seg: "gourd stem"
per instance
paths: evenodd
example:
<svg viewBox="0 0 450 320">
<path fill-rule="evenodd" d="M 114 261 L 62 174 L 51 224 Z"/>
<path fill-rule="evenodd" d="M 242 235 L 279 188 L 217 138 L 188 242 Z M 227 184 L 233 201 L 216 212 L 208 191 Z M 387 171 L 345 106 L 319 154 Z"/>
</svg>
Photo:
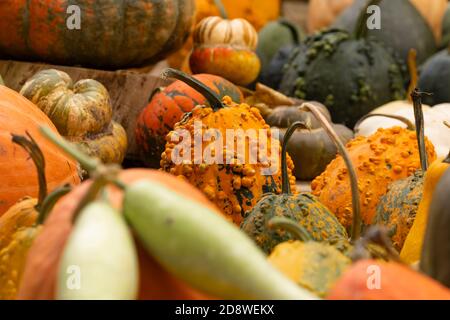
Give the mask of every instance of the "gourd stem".
<svg viewBox="0 0 450 320">
<path fill-rule="evenodd" d="M 40 207 L 38 217 L 36 221 L 36 225 L 42 225 L 55 205 L 57 201 L 72 190 L 72 187 L 69 185 L 65 185 L 61 187 L 56 189 L 47 196 Z"/>
<path fill-rule="evenodd" d="M 361 12 L 358 18 L 354 32 L 354 35 L 356 39 L 358 39 L 365 38 L 367 34 L 368 29 L 367 26 L 367 20 L 369 16 L 368 12 L 367 11 L 370 6 L 374 5 L 378 5 L 381 1 L 382 0 L 371 0 L 364 8 Z"/>
<path fill-rule="evenodd" d="M 89 187 L 87 191 L 84 196 L 78 204 L 76 208 L 72 218 L 72 222 L 75 222 L 79 215 L 82 210 L 90 203 L 95 200 L 102 189 L 107 185 L 109 181 L 105 175 L 101 174 L 97 176 Z"/>
<path fill-rule="evenodd" d="M 384 114 L 378 113 L 372 113 L 364 116 L 360 118 L 354 127 L 354 132 L 357 133 L 359 132 L 359 128 L 364 121 L 369 118 L 374 117 L 383 117 L 390 118 L 401 121 L 402 122 L 406 125 L 408 130 L 415 130 L 415 126 L 410 120 L 405 117 L 397 115 Z"/>
<path fill-rule="evenodd" d="M 12 134 L 12 142 L 22 147 L 26 151 L 33 161 L 34 165 L 36 166 L 37 172 L 39 189 L 38 202 L 35 208 L 39 211 L 40 207 L 47 196 L 47 184 L 45 172 L 45 158 L 41 150 L 36 142 L 28 132 L 26 132 L 26 136 Z"/>
<path fill-rule="evenodd" d="M 215 5 L 218 9 L 222 18 L 224 19 L 228 19 L 228 17 L 229 17 L 224 5 L 223 4 L 221 0 L 214 0 Z"/>
<path fill-rule="evenodd" d="M 224 107 L 224 105 L 218 95 L 213 91 L 205 85 L 196 79 L 192 77 L 181 71 L 171 68 L 167 68 L 162 72 L 161 77 L 166 78 L 174 78 L 182 81 L 204 96 L 208 101 L 214 111 L 216 111 Z"/>
<path fill-rule="evenodd" d="M 445 123 L 443 124 L 449 128 L 450 128 L 450 123 L 447 121 L 442 122 Z"/>
<path fill-rule="evenodd" d="M 410 82 L 407 93 L 407 99 L 409 103 L 413 103 L 411 94 L 417 86 L 418 82 L 417 61 L 417 51 L 414 49 L 410 49 L 408 53 L 408 66 L 410 78 Z"/>
<path fill-rule="evenodd" d="M 292 124 L 286 131 L 283 138 L 281 152 L 281 160 L 282 182 L 282 193 L 285 194 L 289 194 L 291 193 L 290 184 L 287 167 L 287 145 L 290 138 L 297 128 L 304 128 L 308 129 L 308 128 L 304 122 L 297 121 Z"/>
<path fill-rule="evenodd" d="M 428 162 L 425 144 L 424 125 L 424 119 L 422 107 L 422 103 L 421 101 L 423 93 L 416 88 L 411 94 L 413 102 L 416 131 L 418 143 L 421 167 L 423 172 L 426 172 L 428 168 Z"/>
<path fill-rule="evenodd" d="M 271 219 L 270 219 L 267 224 L 270 229 L 284 229 L 289 232 L 295 236 L 300 240 L 304 242 L 313 241 L 313 239 L 306 229 L 302 226 L 292 220 L 285 217 L 275 217 Z"/>
<path fill-rule="evenodd" d="M 298 45 L 300 42 L 300 37 L 299 30 L 291 22 L 284 18 L 281 18 L 278 20 L 280 24 L 288 28 L 291 33 L 293 38 L 294 44 Z"/>
<path fill-rule="evenodd" d="M 300 108 L 309 110 L 315 116 L 336 146 L 346 165 L 349 175 L 351 188 L 353 217 L 351 233 L 351 240 L 356 241 L 360 236 L 362 224 L 360 208 L 360 200 L 358 184 L 358 180 L 356 172 L 349 155 L 344 145 L 334 130 L 329 122 L 316 106 L 310 103 L 303 103 Z"/>
</svg>

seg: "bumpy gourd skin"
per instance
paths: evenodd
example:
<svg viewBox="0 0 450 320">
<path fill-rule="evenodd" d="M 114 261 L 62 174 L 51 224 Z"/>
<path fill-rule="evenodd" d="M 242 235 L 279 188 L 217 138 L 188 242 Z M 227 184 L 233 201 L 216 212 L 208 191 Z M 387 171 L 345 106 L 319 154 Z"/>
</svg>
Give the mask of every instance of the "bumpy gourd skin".
<svg viewBox="0 0 450 320">
<path fill-rule="evenodd" d="M 258 203 L 246 216 L 240 228 L 251 237 L 264 252 L 270 253 L 277 244 L 296 238 L 289 232 L 278 229 L 272 230 L 267 225 L 268 221 L 275 217 L 285 217 L 297 222 L 304 227 L 315 241 L 321 241 L 337 239 L 349 239 L 345 229 L 331 212 L 323 205 L 319 201 L 315 196 L 306 193 L 300 194 L 288 194 L 278 195 L 274 194 L 268 195 L 261 199 Z"/>
<path fill-rule="evenodd" d="M 414 222 L 415 218 L 423 193 L 423 189 L 424 175 L 422 170 L 418 170 L 411 176 L 405 179 L 400 180 L 393 183 L 388 187 L 388 192 L 381 198 L 376 210 L 376 215 L 374 219 L 374 224 L 380 224 L 388 227 L 388 235 L 391 239 L 393 245 L 399 252 L 402 248 L 405 240 Z"/>
<path fill-rule="evenodd" d="M 388 187 L 392 182 L 408 177 L 420 168 L 420 161 L 416 133 L 400 127 L 393 127 L 388 129 L 380 129 L 370 137 L 358 137 L 350 141 L 346 146 L 352 161 L 357 171 L 360 196 L 362 206 L 361 211 L 364 224 L 368 225 L 372 223 L 376 212 L 376 208 L 382 196 L 386 194 Z M 312 193 L 327 207 L 336 215 L 338 219 L 346 228 L 350 228 L 352 220 L 351 194 L 347 169 L 341 156 L 337 156 L 327 167 L 325 171 L 311 183 Z M 433 146 L 428 139 L 424 139 L 429 163 L 436 159 L 436 154 Z"/>
<path fill-rule="evenodd" d="M 277 245 L 271 254 L 268 259 L 274 266 L 289 278 L 301 286 L 316 294 L 320 297 L 324 297 L 344 272 L 351 263 L 351 260 L 333 246 L 325 243 L 313 242 L 289 241 Z"/>
<path fill-rule="evenodd" d="M 276 148 L 278 154 L 274 155 L 270 154 L 272 143 L 280 144 L 277 139 L 272 139 L 270 135 L 270 127 L 266 124 L 258 110 L 246 104 L 234 104 L 229 97 L 224 97 L 223 101 L 226 106 L 216 111 L 209 107 L 199 106 L 193 109 L 192 113 L 186 117 L 175 126 L 175 130 L 169 133 L 166 138 L 167 142 L 165 150 L 161 157 L 161 169 L 174 175 L 184 177 L 192 184 L 201 190 L 231 220 L 238 225 L 241 223 L 244 212 L 252 208 L 261 198 L 266 193 L 281 193 L 281 162 L 270 162 L 278 165 L 273 175 L 263 175 L 262 169 L 267 168 L 260 160 L 255 164 L 251 164 L 247 157 L 244 164 L 238 164 L 236 149 L 230 154 L 234 163 L 221 165 L 215 164 L 193 164 L 194 159 L 191 154 L 191 160 L 181 164 L 174 164 L 171 153 L 179 142 L 171 142 L 172 137 L 178 129 L 185 129 L 190 132 L 191 140 L 191 150 L 194 150 L 194 125 L 196 121 L 201 121 L 204 130 L 211 129 L 218 129 L 222 135 L 226 147 L 226 129 L 256 130 L 259 135 L 259 129 L 266 129 L 269 134 L 267 138 L 267 157 L 269 161 L 279 159 L 280 146 Z M 292 175 L 293 163 L 288 156 L 288 170 L 291 187 L 295 191 L 295 179 Z M 213 142 L 203 141 L 202 146 L 202 155 L 208 146 L 212 148 Z M 247 142 L 244 146 L 247 154 L 251 145 Z M 226 155 L 225 149 L 222 154 Z"/>
</svg>

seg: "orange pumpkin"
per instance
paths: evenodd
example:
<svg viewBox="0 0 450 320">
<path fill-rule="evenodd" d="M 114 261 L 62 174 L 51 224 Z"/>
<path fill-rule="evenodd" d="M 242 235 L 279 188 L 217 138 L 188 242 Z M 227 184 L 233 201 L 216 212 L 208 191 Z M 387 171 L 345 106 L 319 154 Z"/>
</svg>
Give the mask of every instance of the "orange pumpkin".
<svg viewBox="0 0 450 320">
<path fill-rule="evenodd" d="M 19 292 L 18 299 L 53 299 L 55 294 L 58 266 L 67 240 L 72 229 L 72 220 L 76 207 L 89 188 L 91 181 L 86 181 L 59 201 L 46 221 L 41 232 L 33 244 L 29 252 Z M 209 299 L 209 297 L 191 288 L 184 283 L 173 277 L 158 264 L 137 242 L 139 261 L 140 286 L 139 299 Z M 119 179 L 127 185 L 139 180 L 146 180 L 158 182 L 181 194 L 212 208 L 214 210 L 218 211 L 202 194 L 186 182 L 169 174 L 160 171 L 148 169 L 132 169 L 123 171 L 119 175 Z M 108 187 L 108 194 L 111 202 L 116 208 L 120 208 L 122 203 L 122 191 L 114 187 Z"/>
<path fill-rule="evenodd" d="M 38 107 L 16 92 L 0 84 L 0 208 L 0 215 L 23 197 L 28 196 L 36 198 L 38 194 L 38 181 L 35 166 L 26 151 L 11 142 L 11 133 L 23 135 L 27 131 L 32 135 L 44 154 L 46 165 L 47 188 L 50 192 L 57 187 L 67 183 L 76 184 L 80 182 L 77 163 L 65 155 L 56 147 L 43 138 L 38 130 L 39 126 L 44 125 L 49 126 L 54 132 L 58 132 L 51 121 Z"/>
</svg>

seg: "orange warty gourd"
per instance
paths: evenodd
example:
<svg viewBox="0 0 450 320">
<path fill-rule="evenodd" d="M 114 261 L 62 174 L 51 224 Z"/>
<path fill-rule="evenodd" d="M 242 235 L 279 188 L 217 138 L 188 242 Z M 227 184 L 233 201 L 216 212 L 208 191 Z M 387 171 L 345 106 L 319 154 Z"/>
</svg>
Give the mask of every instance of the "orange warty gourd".
<svg viewBox="0 0 450 320">
<path fill-rule="evenodd" d="M 450 290 L 439 283 L 428 277 L 415 271 L 404 265 L 393 262 L 384 262 L 373 260 L 362 260 L 347 269 L 343 276 L 334 286 L 327 298 L 331 300 L 450 300 Z M 368 283 L 379 289 L 369 288 Z M 372 278 L 374 282 L 369 282 L 368 276 Z M 367 272 L 374 269 L 373 274 Z M 379 277 L 374 273 L 379 271 Z"/>
<path fill-rule="evenodd" d="M 16 92 L 0 84 L 0 208 L 0 216 L 20 199 L 26 196 L 38 197 L 38 181 L 35 166 L 25 151 L 11 142 L 11 133 L 23 135 L 27 131 L 35 140 L 44 154 L 46 165 L 47 188 L 50 192 L 57 187 L 67 183 L 76 184 L 80 182 L 77 163 L 65 155 L 56 147 L 43 138 L 38 130 L 39 126 L 44 125 L 50 127 L 53 131 L 58 132 L 50 120 L 39 108 Z"/>
<path fill-rule="evenodd" d="M 72 219 L 77 206 L 89 188 L 91 181 L 89 180 L 78 186 L 60 200 L 51 212 L 43 227 L 41 232 L 33 244 L 29 252 L 19 292 L 18 299 L 53 299 L 55 295 L 58 267 L 66 242 L 72 230 Z M 146 252 L 138 242 L 136 242 L 139 259 L 140 288 L 138 299 L 169 299 L 209 299 L 211 298 L 191 288 L 171 275 L 165 270 L 150 256 Z M 179 193 L 212 208 L 218 212 L 214 205 L 209 202 L 202 193 L 178 178 L 157 170 L 145 169 L 129 169 L 121 172 L 117 177 L 127 185 L 140 180 L 146 180 L 158 182 Z M 119 209 L 122 204 L 123 192 L 115 187 L 109 187 L 107 192 L 112 205 Z"/>
<path fill-rule="evenodd" d="M 362 207 L 361 211 L 363 223 L 367 225 L 371 224 L 380 198 L 386 194 L 390 183 L 410 176 L 417 170 L 421 168 L 416 132 L 399 127 L 393 127 L 388 129 L 380 129 L 374 134 L 368 137 L 358 137 L 350 141 L 346 146 L 352 161 L 357 170 L 359 188 Z M 311 183 L 313 194 L 336 215 L 339 221 L 346 227 L 350 227 L 352 219 L 351 196 L 347 169 L 340 155 L 329 164 L 324 172 Z M 437 158 L 433 145 L 425 138 L 428 160 L 432 162 Z"/>
</svg>

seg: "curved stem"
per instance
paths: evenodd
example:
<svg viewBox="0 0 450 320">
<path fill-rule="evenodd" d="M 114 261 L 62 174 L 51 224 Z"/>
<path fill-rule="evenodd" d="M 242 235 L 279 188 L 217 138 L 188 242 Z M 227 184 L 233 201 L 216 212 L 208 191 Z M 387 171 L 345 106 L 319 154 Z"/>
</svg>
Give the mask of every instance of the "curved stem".
<svg viewBox="0 0 450 320">
<path fill-rule="evenodd" d="M 72 186 L 68 185 L 65 185 L 61 187 L 56 189 L 48 195 L 42 203 L 41 208 L 40 206 L 38 217 L 36 221 L 36 225 L 42 225 L 45 221 L 58 200 L 68 193 L 72 190 Z"/>
<path fill-rule="evenodd" d="M 355 123 L 354 129 L 355 133 L 359 133 L 359 128 L 363 121 L 364 121 L 369 118 L 374 117 L 383 117 L 390 118 L 401 121 L 402 122 L 406 125 L 408 130 L 415 130 L 415 126 L 410 120 L 405 117 L 397 115 L 384 114 L 378 113 L 374 113 L 372 114 L 368 114 L 360 118 L 356 124 Z"/>
<path fill-rule="evenodd" d="M 425 172 L 428 168 L 428 162 L 425 144 L 424 125 L 424 120 L 422 107 L 422 103 L 421 101 L 423 93 L 416 88 L 415 88 L 411 94 L 413 102 L 415 122 L 417 139 L 418 139 L 418 145 L 421 165 L 422 171 Z"/>
<path fill-rule="evenodd" d="M 313 239 L 306 229 L 302 226 L 292 220 L 285 217 L 275 217 L 271 219 L 270 219 L 267 224 L 270 229 L 284 229 L 289 232 L 296 236 L 298 239 L 304 242 L 313 241 Z"/>
<path fill-rule="evenodd" d="M 221 0 L 214 0 L 215 5 L 218 9 L 222 18 L 224 19 L 228 19 L 228 17 L 229 17 L 224 5 L 223 4 Z"/>
<path fill-rule="evenodd" d="M 408 53 L 408 66 L 410 77 L 410 82 L 407 93 L 407 98 L 408 102 L 412 103 L 412 97 L 411 95 L 416 87 L 417 87 L 418 82 L 417 61 L 417 51 L 414 49 L 410 49 Z"/>
<path fill-rule="evenodd" d="M 297 45 L 300 43 L 300 36 L 298 28 L 292 23 L 286 19 L 285 18 L 281 18 L 278 20 L 280 24 L 288 28 L 292 35 L 294 43 Z"/>
<path fill-rule="evenodd" d="M 304 122 L 297 121 L 292 124 L 291 125 L 286 131 L 283 137 L 281 152 L 281 159 L 282 181 L 282 193 L 285 194 L 290 194 L 291 192 L 290 188 L 290 184 L 287 167 L 287 145 L 290 138 L 297 128 L 300 128 L 309 129 Z"/>
<path fill-rule="evenodd" d="M 181 71 L 170 68 L 166 68 L 161 74 L 161 78 L 174 78 L 178 80 L 182 81 L 204 96 L 212 107 L 214 111 L 216 111 L 224 107 L 224 105 L 218 95 L 208 87 L 201 82 L 194 78 Z"/>
<path fill-rule="evenodd" d="M 444 125 L 448 127 L 449 129 L 450 127 L 450 123 L 447 121 L 443 121 Z"/>
<path fill-rule="evenodd" d="M 352 199 L 352 203 L 353 217 L 351 233 L 351 240 L 354 241 L 358 239 L 360 235 L 362 224 L 361 220 L 359 188 L 358 187 L 358 180 L 356 172 L 349 155 L 344 145 L 334 130 L 329 122 L 316 106 L 310 103 L 303 103 L 300 108 L 302 109 L 306 109 L 313 113 L 322 126 L 336 146 L 346 165 L 347 169 L 349 173 L 351 189 Z"/>
<path fill-rule="evenodd" d="M 45 158 L 41 150 L 36 142 L 28 132 L 26 132 L 26 136 L 12 134 L 12 142 L 22 147 L 29 155 L 32 159 L 37 170 L 38 181 L 39 189 L 38 202 L 35 208 L 39 211 L 40 207 L 47 195 L 47 185 L 45 171 Z"/>
<path fill-rule="evenodd" d="M 367 26 L 367 20 L 369 16 L 368 12 L 367 11 L 370 6 L 374 5 L 378 5 L 381 1 L 382 0 L 371 0 L 364 8 L 362 12 L 361 12 L 359 16 L 355 27 L 354 34 L 355 38 L 358 39 L 365 38 L 367 34 L 368 29 Z"/>
</svg>

